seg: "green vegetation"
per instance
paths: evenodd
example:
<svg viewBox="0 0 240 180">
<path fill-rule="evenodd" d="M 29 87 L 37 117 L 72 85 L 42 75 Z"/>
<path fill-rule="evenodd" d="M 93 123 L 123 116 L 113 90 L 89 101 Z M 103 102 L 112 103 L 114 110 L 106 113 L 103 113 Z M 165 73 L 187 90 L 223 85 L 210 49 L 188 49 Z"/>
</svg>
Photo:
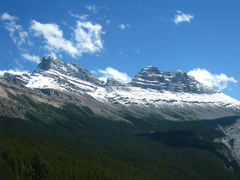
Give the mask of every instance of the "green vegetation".
<svg viewBox="0 0 240 180">
<path fill-rule="evenodd" d="M 11 179 L 124 179 L 165 179 L 185 179 L 202 179 L 207 180 L 218 179 L 239 179 L 239 169 L 233 166 L 234 172 L 229 171 L 226 167 L 227 163 L 217 150 L 223 148 L 223 145 L 212 141 L 216 138 L 221 137 L 224 135 L 215 129 L 218 124 L 225 125 L 232 123 L 239 117 L 231 117 L 209 121 L 187 122 L 175 122 L 167 121 L 159 117 L 152 117 L 148 119 L 143 119 L 134 117 L 129 114 L 123 115 L 134 124 L 105 119 L 95 115 L 90 108 L 85 106 L 81 107 L 72 104 L 68 104 L 60 109 L 46 104 L 38 104 L 27 97 L 23 96 L 13 98 L 23 102 L 26 106 L 30 105 L 38 110 L 33 113 L 28 113 L 25 120 L 14 118 L 0 117 L 0 178 Z"/>
<path fill-rule="evenodd" d="M 147 174 L 129 165 L 105 156 L 82 148 L 63 145 L 31 138 L 8 133 L 0 133 L 0 165 L 2 176 L 5 179 L 46 179 L 55 180 L 64 179 L 113 179 L 149 179 L 153 178 L 151 174 Z"/>
</svg>

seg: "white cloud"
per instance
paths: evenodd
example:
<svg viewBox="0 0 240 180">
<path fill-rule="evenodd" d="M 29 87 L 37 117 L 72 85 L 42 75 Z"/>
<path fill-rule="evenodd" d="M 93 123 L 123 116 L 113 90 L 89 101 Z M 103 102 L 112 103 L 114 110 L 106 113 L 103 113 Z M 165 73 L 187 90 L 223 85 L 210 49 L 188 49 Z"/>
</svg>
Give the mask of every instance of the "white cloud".
<svg viewBox="0 0 240 180">
<path fill-rule="evenodd" d="M 43 24 L 34 20 L 33 19 L 30 29 L 34 31 L 36 36 L 43 36 L 46 41 L 46 45 L 45 47 L 51 51 L 64 51 L 70 54 L 75 57 L 78 53 L 78 52 L 77 48 L 73 46 L 72 42 L 67 40 L 63 38 L 63 32 L 60 30 L 58 25 L 54 24 Z"/>
<path fill-rule="evenodd" d="M 124 29 L 128 28 L 132 26 L 129 24 L 119 24 L 118 27 L 120 30 L 126 30 Z"/>
<path fill-rule="evenodd" d="M 71 39 L 64 38 L 64 34 L 59 25 L 52 23 L 46 23 L 46 24 L 39 22 L 36 20 L 31 21 L 30 27 L 27 32 L 23 29 L 22 25 L 17 24 L 18 17 L 12 16 L 6 12 L 0 15 L 0 21 L 2 21 L 4 26 L 9 32 L 11 38 L 18 47 L 20 51 L 21 56 L 30 61 L 38 63 L 39 59 L 35 55 L 31 56 L 27 50 L 34 45 L 30 38 L 36 37 L 41 39 L 39 46 L 43 46 L 51 54 L 57 55 L 60 53 L 64 52 L 70 55 L 75 58 L 80 56 L 84 53 L 95 53 L 101 51 L 103 48 L 103 41 L 101 37 L 104 33 L 100 24 L 93 23 L 89 21 L 86 21 L 87 15 L 80 16 L 69 11 L 69 14 L 74 17 L 78 18 L 75 27 L 71 27 Z M 24 42 L 26 46 L 21 46 Z"/>
<path fill-rule="evenodd" d="M 194 16 L 190 14 L 186 14 L 181 11 L 179 11 L 179 10 L 175 12 L 178 14 L 175 15 L 173 20 L 175 24 L 177 24 L 181 23 L 186 22 L 190 23 L 191 21 L 194 17 Z"/>
<path fill-rule="evenodd" d="M 51 52 L 49 55 L 53 57 L 55 59 L 57 59 L 57 55 L 55 53 Z M 59 55 L 59 57 L 60 57 L 60 56 Z"/>
<path fill-rule="evenodd" d="M 93 74 L 99 74 L 95 71 L 93 70 L 89 71 Z"/>
<path fill-rule="evenodd" d="M 86 9 L 90 11 L 95 14 L 96 12 L 97 14 L 98 10 L 95 4 L 91 5 L 86 5 Z"/>
<path fill-rule="evenodd" d="M 198 81 L 201 83 L 202 83 L 207 86 L 216 88 L 220 90 L 221 90 L 225 89 L 228 85 L 228 83 L 237 83 L 237 80 L 232 77 L 228 77 L 227 75 L 223 74 L 212 74 L 208 71 L 206 69 L 202 69 L 198 68 L 196 69 L 194 69 L 188 72 L 188 75 L 192 76 Z"/>
<path fill-rule="evenodd" d="M 57 24 L 43 24 L 34 20 L 33 19 L 30 29 L 34 31 L 36 36 L 42 36 L 45 40 L 46 45 L 44 46 L 51 52 L 57 52 L 64 51 L 69 54 L 73 57 L 80 56 L 84 53 L 94 53 L 100 51 L 103 47 L 103 42 L 101 38 L 101 34 L 103 34 L 102 27 L 101 25 L 97 24 L 93 24 L 89 21 L 85 22 L 86 21 L 77 21 L 77 24 L 74 30 L 74 35 L 75 41 L 71 41 L 64 38 L 63 36 L 63 32 L 62 31 Z"/>
<path fill-rule="evenodd" d="M 26 60 L 37 63 L 40 63 L 40 57 L 38 56 L 32 55 L 25 53 L 26 54 L 22 54 L 22 58 L 23 56 Z"/>
<path fill-rule="evenodd" d="M 98 24 L 92 24 L 90 21 L 86 22 L 77 21 L 77 25 L 74 31 L 75 35 L 76 45 L 79 50 L 81 53 L 86 52 L 90 52 L 92 53 L 100 51 L 103 47 L 103 42 L 101 39 L 101 34 L 105 33 L 102 30 L 102 26 Z"/>
<path fill-rule="evenodd" d="M 109 67 L 108 67 L 104 70 L 98 70 L 98 72 L 102 74 L 102 75 L 103 76 L 98 79 L 105 81 L 106 83 L 107 79 L 107 78 L 111 78 L 116 80 L 122 83 L 127 83 L 131 81 L 131 78 L 125 73 L 120 72 L 117 70 L 113 68 Z"/>
<path fill-rule="evenodd" d="M 87 14 L 81 15 L 75 14 L 70 11 L 69 12 L 70 16 L 74 17 L 81 20 L 85 20 L 89 17 L 88 16 Z"/>
<path fill-rule="evenodd" d="M 14 21 L 18 19 L 18 17 L 12 16 L 9 14 L 5 12 L 5 14 L 4 12 L 1 16 L 1 20 L 5 20 Z"/>
<path fill-rule="evenodd" d="M 26 42 L 32 43 L 28 40 L 27 41 L 28 36 L 28 32 L 24 31 L 21 25 L 17 24 L 16 22 L 19 18 L 11 15 L 5 12 L 1 16 L 1 21 L 5 22 L 4 23 L 4 27 L 9 31 L 10 36 L 14 43 L 18 45 L 21 45 Z"/>
</svg>

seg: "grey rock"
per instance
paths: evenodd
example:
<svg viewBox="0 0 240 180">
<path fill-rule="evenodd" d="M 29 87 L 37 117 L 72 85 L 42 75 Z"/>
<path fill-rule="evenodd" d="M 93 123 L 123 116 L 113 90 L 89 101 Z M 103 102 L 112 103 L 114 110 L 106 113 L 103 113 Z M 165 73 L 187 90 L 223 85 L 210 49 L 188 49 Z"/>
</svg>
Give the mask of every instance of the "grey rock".
<svg viewBox="0 0 240 180">
<path fill-rule="evenodd" d="M 105 85 L 106 87 L 117 86 L 123 86 L 123 84 L 116 80 L 111 78 L 108 78 L 106 84 Z"/>
<path fill-rule="evenodd" d="M 27 83 L 28 82 L 24 81 L 22 76 L 24 76 L 27 78 L 29 78 L 29 75 L 25 74 L 24 73 L 21 77 L 20 75 L 14 75 L 10 73 L 4 73 L 4 78 L 10 83 L 17 85 L 26 85 Z"/>
<path fill-rule="evenodd" d="M 130 86 L 139 87 L 147 89 L 147 88 L 159 90 L 164 90 L 177 92 L 198 93 L 198 94 L 205 93 L 212 93 L 216 92 L 216 91 L 208 87 L 207 87 L 200 83 L 191 76 L 184 72 L 179 70 L 171 72 L 169 71 L 161 71 L 156 67 L 150 66 L 148 66 L 144 68 L 137 74 L 136 74 L 132 81 L 132 82 L 129 83 Z"/>
<path fill-rule="evenodd" d="M 90 72 L 85 69 L 80 67 L 77 65 L 73 63 L 67 62 L 63 62 L 53 58 L 52 56 L 44 56 L 41 62 L 38 66 L 36 72 L 40 73 L 45 71 L 52 70 L 53 70 L 65 75 L 75 77 L 81 80 L 83 80 L 92 83 L 96 85 L 102 86 L 103 82 L 98 79 L 91 74 Z"/>
</svg>

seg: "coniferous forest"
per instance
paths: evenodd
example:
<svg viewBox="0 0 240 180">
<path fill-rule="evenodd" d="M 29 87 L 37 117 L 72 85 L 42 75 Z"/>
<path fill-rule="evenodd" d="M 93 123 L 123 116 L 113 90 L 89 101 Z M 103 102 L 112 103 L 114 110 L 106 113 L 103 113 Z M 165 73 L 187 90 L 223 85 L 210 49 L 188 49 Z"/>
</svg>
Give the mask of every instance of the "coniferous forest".
<svg viewBox="0 0 240 180">
<path fill-rule="evenodd" d="M 207 121 L 185 122 L 175 122 L 163 120 L 158 120 L 162 117 L 151 117 L 147 120 L 134 117 L 126 113 L 124 116 L 132 122 L 132 124 L 124 122 L 105 119 L 96 115 L 87 106 L 79 107 L 70 103 L 61 108 L 56 108 L 52 106 L 44 104 L 38 104 L 23 96 L 14 98 L 24 103 L 28 102 L 39 109 L 39 113 L 30 113 L 26 115 L 26 119 L 11 118 L 5 117 L 0 117 L 0 173 L 1 179 L 27 179 L 31 180 L 46 179 L 122 179 L 202 179 L 239 179 L 239 170 L 237 166 L 225 159 L 221 153 L 224 149 L 223 145 L 213 140 L 224 135 L 214 128 L 219 124 L 223 126 L 235 121 L 238 117 L 232 117 Z"/>
</svg>

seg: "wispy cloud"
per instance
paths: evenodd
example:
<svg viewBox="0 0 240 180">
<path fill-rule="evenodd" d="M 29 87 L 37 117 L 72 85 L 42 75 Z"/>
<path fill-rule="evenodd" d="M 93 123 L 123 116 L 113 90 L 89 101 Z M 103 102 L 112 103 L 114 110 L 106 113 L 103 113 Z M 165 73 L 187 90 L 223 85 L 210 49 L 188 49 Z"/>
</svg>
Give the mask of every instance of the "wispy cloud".
<svg viewBox="0 0 240 180">
<path fill-rule="evenodd" d="M 86 22 L 77 21 L 77 23 L 76 27 L 74 31 L 75 34 L 76 46 L 78 49 L 80 53 L 85 53 L 89 52 L 92 53 L 99 52 L 103 47 L 103 42 L 101 38 L 101 36 L 104 32 L 102 30 L 102 26 L 99 24 L 92 24 L 90 21 Z"/>
<path fill-rule="evenodd" d="M 22 57 L 31 62 L 40 63 L 40 57 L 39 56 L 31 55 L 27 53 L 23 53 L 25 54 L 22 54 Z"/>
<path fill-rule="evenodd" d="M 97 14 L 98 10 L 95 4 L 91 5 L 86 5 L 86 9 L 90 11 L 95 14 L 96 12 Z"/>
<path fill-rule="evenodd" d="M 226 75 L 222 73 L 223 74 L 213 74 L 206 70 L 207 69 L 202 69 L 199 68 L 195 69 L 194 69 L 188 72 L 188 75 L 192 76 L 198 81 L 202 83 L 207 86 L 219 89 L 219 90 L 223 90 L 223 89 L 227 88 L 228 84 L 231 83 L 237 83 L 237 80 L 233 77 L 229 77 Z"/>
<path fill-rule="evenodd" d="M 23 27 L 16 22 L 19 18 L 11 15 L 5 12 L 1 16 L 1 21 L 3 21 L 4 25 L 4 26 L 9 32 L 11 38 L 15 44 L 20 45 L 26 42 L 29 35 L 28 36 L 28 32 L 24 31 Z"/>
<path fill-rule="evenodd" d="M 141 52 L 141 50 L 137 48 L 134 48 L 134 51 L 138 54 L 142 53 Z"/>
<path fill-rule="evenodd" d="M 71 11 L 69 11 L 69 15 L 78 19 L 82 20 L 86 20 L 88 17 L 88 15 L 87 14 L 81 15 L 76 14 Z"/>
<path fill-rule="evenodd" d="M 126 30 L 124 29 L 128 28 L 132 26 L 129 24 L 119 24 L 118 27 L 120 30 Z"/>
<path fill-rule="evenodd" d="M 17 67 L 16 69 L 20 69 L 18 68 L 23 69 L 24 67 L 19 61 L 19 59 L 15 59 L 14 62 L 16 63 Z"/>
<path fill-rule="evenodd" d="M 120 72 L 117 70 L 113 68 L 109 67 L 108 67 L 104 70 L 99 69 L 98 72 L 99 74 L 100 72 L 101 76 L 99 79 L 105 81 L 106 83 L 107 79 L 107 78 L 111 78 L 116 80 L 122 83 L 127 83 L 131 81 L 131 77 L 129 77 L 126 73 Z"/>
<path fill-rule="evenodd" d="M 19 18 L 18 17 L 12 16 L 9 14 L 5 12 L 5 14 L 4 12 L 1 16 L 1 20 L 4 20 L 15 21 Z"/>
<path fill-rule="evenodd" d="M 30 46 L 33 45 L 32 41 L 34 37 L 40 38 L 39 46 L 43 46 L 50 54 L 56 54 L 64 52 L 75 58 L 80 56 L 84 53 L 93 53 L 100 52 L 103 48 L 103 41 L 101 36 L 105 33 L 102 29 L 102 25 L 95 23 L 95 24 L 90 21 L 86 21 L 87 15 L 80 16 L 69 11 L 70 15 L 78 19 L 75 26 L 71 28 L 71 39 L 66 39 L 63 32 L 60 27 L 60 26 L 54 23 L 42 23 L 36 20 L 31 21 L 30 27 L 27 32 L 23 29 L 22 25 L 16 23 L 19 18 L 11 15 L 5 12 L 0 16 L 0 20 L 4 23 L 4 27 L 8 30 L 11 38 L 18 47 L 20 51 L 21 56 L 30 61 L 38 63 L 37 56 L 31 56 L 29 52 Z M 24 46 L 19 46 L 23 44 L 25 42 Z"/>
<path fill-rule="evenodd" d="M 177 10 L 173 20 L 175 24 L 179 24 L 185 22 L 186 22 L 190 23 L 191 21 L 194 17 L 194 15 L 188 14 L 183 13 L 183 12 L 178 10 L 178 12 Z"/>
<path fill-rule="evenodd" d="M 67 53 L 73 57 L 82 56 L 82 53 L 94 53 L 100 51 L 103 47 L 103 42 L 101 38 L 101 36 L 104 32 L 102 30 L 102 26 L 98 24 L 94 24 L 89 21 L 79 21 L 81 20 L 76 21 L 76 25 L 73 32 L 74 40 L 68 40 L 63 37 L 63 32 L 57 24 L 44 24 L 39 22 L 35 20 L 33 20 L 30 28 L 35 34 L 35 36 L 44 38 L 45 47 L 51 52 L 56 53 L 63 51 Z"/>
<path fill-rule="evenodd" d="M 35 35 L 39 37 L 42 36 L 45 40 L 46 45 L 45 46 L 48 50 L 53 51 L 64 51 L 70 54 L 75 57 L 78 53 L 79 53 L 77 48 L 73 46 L 72 42 L 63 38 L 63 33 L 62 31 L 57 24 L 43 24 L 35 20 L 33 20 L 30 28 L 33 32 L 34 30 Z"/>
</svg>

